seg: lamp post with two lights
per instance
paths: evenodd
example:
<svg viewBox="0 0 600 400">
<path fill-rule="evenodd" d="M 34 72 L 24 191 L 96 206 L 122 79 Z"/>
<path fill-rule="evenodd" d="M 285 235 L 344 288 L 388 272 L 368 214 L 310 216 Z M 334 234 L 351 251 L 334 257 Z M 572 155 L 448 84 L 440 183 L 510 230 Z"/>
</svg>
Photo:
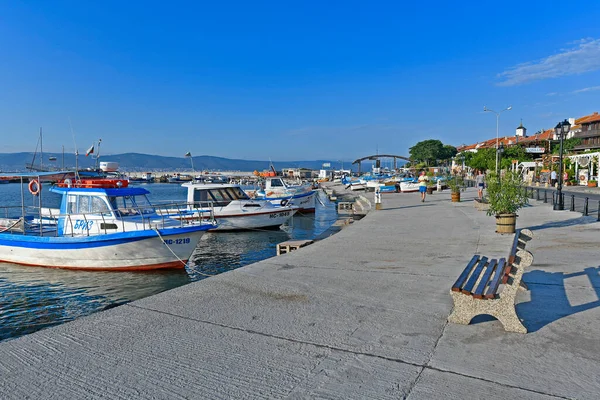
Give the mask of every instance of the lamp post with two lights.
<svg viewBox="0 0 600 400">
<path fill-rule="evenodd" d="M 564 200 L 562 195 L 563 175 L 563 141 L 570 129 L 571 124 L 566 119 L 563 121 L 558 123 L 555 128 L 555 135 L 559 138 L 560 142 L 559 151 L 559 166 L 557 194 L 558 198 L 554 203 L 554 210 L 564 210 Z"/>
<path fill-rule="evenodd" d="M 496 128 L 496 173 L 498 174 L 499 170 L 498 169 L 499 162 L 498 161 L 499 137 L 499 118 L 501 113 L 505 111 L 508 111 L 512 109 L 512 106 L 509 106 L 505 109 L 499 112 L 489 109 L 485 106 L 484 107 L 484 112 L 491 112 L 495 114 L 496 116 L 497 121 Z"/>
</svg>

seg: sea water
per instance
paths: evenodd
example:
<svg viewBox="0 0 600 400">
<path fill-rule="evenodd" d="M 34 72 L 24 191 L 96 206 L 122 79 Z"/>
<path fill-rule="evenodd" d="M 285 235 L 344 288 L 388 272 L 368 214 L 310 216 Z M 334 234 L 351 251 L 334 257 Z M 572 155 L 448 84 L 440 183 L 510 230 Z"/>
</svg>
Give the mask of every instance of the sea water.
<svg viewBox="0 0 600 400">
<path fill-rule="evenodd" d="M 295 216 L 277 230 L 259 230 L 239 232 L 207 232 L 202 238 L 185 270 L 176 270 L 145 272 L 100 272 L 74 271 L 36 267 L 28 267 L 0 262 L 0 341 L 30 333 L 83 316 L 148 296 L 256 262 L 276 255 L 276 245 L 287 240 L 298 239 L 313 239 L 327 230 L 337 219 L 336 207 L 319 190 L 316 213 Z M 175 184 L 138 184 L 149 190 L 149 201 L 186 200 L 187 189 Z M 21 183 L 0 184 L 0 206 L 21 204 Z M 60 199 L 59 195 L 48 192 L 48 186 L 44 186 L 42 196 L 45 206 L 58 208 Z M 35 205 L 36 198 L 29 194 L 25 185 L 25 205 Z"/>
</svg>

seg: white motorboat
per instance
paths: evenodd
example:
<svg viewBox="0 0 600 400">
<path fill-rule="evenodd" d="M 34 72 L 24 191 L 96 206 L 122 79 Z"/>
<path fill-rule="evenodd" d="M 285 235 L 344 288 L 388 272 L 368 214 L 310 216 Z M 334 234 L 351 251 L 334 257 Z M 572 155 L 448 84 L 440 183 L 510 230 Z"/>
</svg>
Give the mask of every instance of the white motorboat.
<svg viewBox="0 0 600 400">
<path fill-rule="evenodd" d="M 419 187 L 420 185 L 418 181 L 401 181 L 400 184 L 400 191 L 404 193 L 409 192 L 415 192 L 419 191 Z"/>
<path fill-rule="evenodd" d="M 264 187 L 259 190 L 248 190 L 247 193 L 251 198 L 270 201 L 275 206 L 281 205 L 282 206 L 289 205 L 297 207 L 299 212 L 306 213 L 316 212 L 316 200 L 317 192 L 313 189 L 312 185 L 288 185 L 281 177 L 266 177 L 264 183 Z"/>
<path fill-rule="evenodd" d="M 214 217 L 218 224 L 217 231 L 232 230 L 243 230 L 273 228 L 279 227 L 292 217 L 299 208 L 290 204 L 274 206 L 269 200 L 251 199 L 238 184 L 217 184 L 190 182 L 182 185 L 187 188 L 187 202 L 190 208 L 188 218 L 193 219 L 197 217 L 198 209 L 202 209 L 205 204 L 212 203 Z"/>
</svg>

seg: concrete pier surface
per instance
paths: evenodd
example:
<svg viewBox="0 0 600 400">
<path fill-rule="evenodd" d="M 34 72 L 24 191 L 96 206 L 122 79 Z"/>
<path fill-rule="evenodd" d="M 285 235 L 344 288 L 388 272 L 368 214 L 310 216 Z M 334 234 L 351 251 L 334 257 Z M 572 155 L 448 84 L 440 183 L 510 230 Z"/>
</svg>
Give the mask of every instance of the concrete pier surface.
<svg viewBox="0 0 600 400">
<path fill-rule="evenodd" d="M 447 323 L 452 306 L 449 289 L 474 253 L 497 257 L 507 256 L 513 237 L 495 234 L 495 220 L 473 206 L 474 189 L 467 190 L 461 203 L 451 203 L 449 190 L 429 195 L 423 204 L 418 193 L 383 195 L 382 210 L 372 210 L 367 216 L 330 237 L 293 252 L 0 344 L 0 399 L 141 399 L 284 398 L 393 399 L 504 398 L 537 399 L 566 398 L 597 399 L 600 392 L 600 271 L 598 253 L 600 226 L 595 217 L 582 217 L 578 213 L 552 211 L 550 205 L 536 202 L 520 211 L 516 227 L 532 229 L 535 237 L 527 246 L 536 259 L 523 278 L 530 290 L 517 295 L 517 313 L 530 333 L 506 333 L 498 321 L 480 316 L 468 326 Z"/>
</svg>

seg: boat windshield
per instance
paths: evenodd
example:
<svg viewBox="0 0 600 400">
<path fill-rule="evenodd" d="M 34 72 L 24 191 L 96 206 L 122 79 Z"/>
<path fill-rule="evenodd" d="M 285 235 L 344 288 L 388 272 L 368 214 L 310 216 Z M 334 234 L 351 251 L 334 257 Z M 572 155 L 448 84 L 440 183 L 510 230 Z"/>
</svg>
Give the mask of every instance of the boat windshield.
<svg viewBox="0 0 600 400">
<path fill-rule="evenodd" d="M 145 195 L 139 195 L 135 196 L 112 196 L 108 198 L 114 210 L 118 211 L 120 215 L 126 216 L 133 215 L 146 214 L 150 214 L 154 213 L 154 209 L 149 201 Z"/>
<path fill-rule="evenodd" d="M 77 195 L 69 195 L 67 201 L 67 212 L 70 214 L 105 214 L 110 213 L 110 209 L 104 198 L 99 197 L 95 196 Z"/>
<path fill-rule="evenodd" d="M 279 179 L 272 179 L 270 183 L 270 186 L 273 187 L 284 187 L 284 186 L 283 182 Z"/>
<path fill-rule="evenodd" d="M 237 187 L 228 187 L 224 188 L 216 188 L 205 190 L 195 190 L 194 195 L 194 202 L 213 201 L 219 204 L 224 205 L 228 203 L 233 200 L 244 200 L 249 198 L 246 194 L 241 188 Z"/>
</svg>

